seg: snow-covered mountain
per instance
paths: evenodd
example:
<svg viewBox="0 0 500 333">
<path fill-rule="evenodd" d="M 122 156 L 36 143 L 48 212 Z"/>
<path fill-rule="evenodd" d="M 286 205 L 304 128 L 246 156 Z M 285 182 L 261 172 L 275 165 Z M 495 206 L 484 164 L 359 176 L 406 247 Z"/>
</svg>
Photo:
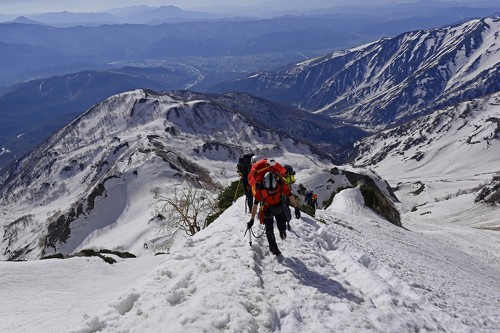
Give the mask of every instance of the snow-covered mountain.
<svg viewBox="0 0 500 333">
<path fill-rule="evenodd" d="M 372 128 L 415 117 L 442 108 L 500 91 L 500 49 L 499 45 L 500 21 L 498 17 L 473 20 L 454 26 L 437 29 L 421 30 L 405 33 L 393 38 L 387 38 L 351 49 L 304 61 L 276 72 L 257 73 L 241 80 L 216 86 L 213 91 L 244 91 L 269 99 L 288 103 L 313 112 L 343 119 L 350 122 L 356 122 Z"/>
<path fill-rule="evenodd" d="M 403 210 L 411 216 L 430 221 L 449 220 L 452 216 L 455 223 L 496 230 L 500 227 L 500 220 L 498 216 L 498 207 L 500 193 L 498 178 L 500 171 L 500 92 L 486 97 L 477 99 L 439 110 L 398 127 L 384 131 L 361 141 L 356 146 L 355 165 L 368 167 L 397 187 L 397 196 L 404 199 Z"/>
<path fill-rule="evenodd" d="M 215 102 L 220 103 L 243 114 L 261 127 L 298 138 L 310 143 L 319 148 L 324 152 L 336 155 L 345 146 L 351 147 L 354 142 L 366 136 L 366 132 L 359 128 L 331 118 L 320 115 L 311 114 L 286 104 L 275 103 L 255 96 L 242 93 L 229 93 L 212 97 Z M 179 92 L 177 93 L 193 95 L 193 92 Z"/>
<path fill-rule="evenodd" d="M 139 88 L 160 91 L 166 91 L 189 85 L 197 79 L 193 74 L 179 66 L 173 66 L 169 68 L 160 67 L 152 68 L 123 67 L 110 70 L 90 70 L 42 79 L 24 82 L 11 87 L 9 92 L 0 97 L 0 146 L 9 152 L 0 153 L 0 170 L 28 153 L 88 108 L 108 97 L 115 94 Z"/>
<path fill-rule="evenodd" d="M 312 167 L 331 163 L 332 159 L 311 145 L 279 132 L 260 126 L 259 122 L 206 96 L 184 92 L 159 94 L 151 91 L 138 90 L 113 96 L 92 108 L 57 133 L 53 137 L 20 161 L 0 178 L 0 220 L 4 231 L 1 247 L 1 256 L 10 259 L 36 258 L 53 252 L 70 253 L 84 245 L 87 237 L 103 234 L 102 246 L 135 252 L 143 246 L 144 241 L 158 236 L 159 228 L 152 223 L 155 212 L 154 194 L 160 192 L 171 193 L 176 186 L 186 182 L 202 184 L 215 192 L 236 178 L 236 160 L 243 151 L 252 151 L 259 155 L 287 160 L 299 160 L 296 167 L 305 171 Z M 116 237 L 124 228 L 128 228 L 126 237 Z"/>
</svg>

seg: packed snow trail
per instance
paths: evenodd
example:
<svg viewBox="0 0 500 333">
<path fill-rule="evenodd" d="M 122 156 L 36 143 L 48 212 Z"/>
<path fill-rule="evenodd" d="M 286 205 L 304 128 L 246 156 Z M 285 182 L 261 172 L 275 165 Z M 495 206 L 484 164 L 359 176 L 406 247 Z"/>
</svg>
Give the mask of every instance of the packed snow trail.
<svg viewBox="0 0 500 333">
<path fill-rule="evenodd" d="M 0 316 L 0 331 L 17 332 L 247 332 L 348 332 L 494 332 L 500 329 L 496 312 L 499 302 L 498 265 L 487 266 L 478 261 L 476 266 L 482 275 L 469 272 L 470 276 L 461 276 L 461 270 L 468 268 L 451 265 L 464 253 L 432 253 L 452 248 L 444 245 L 434 247 L 435 238 L 394 226 L 364 207 L 358 189 L 349 189 L 338 194 L 329 210 L 317 210 L 317 220 L 304 214 L 300 220 L 292 219 L 291 228 L 285 241 L 277 241 L 284 256 L 280 259 L 269 253 L 266 237 L 254 239 L 252 248 L 244 234 L 249 215 L 244 213 L 244 200 L 240 199 L 207 228 L 178 244 L 166 255 L 125 260 L 110 266 L 99 259 L 75 258 L 68 260 L 51 260 L 21 263 L 0 263 L 0 270 L 10 272 L 6 279 L 3 274 L 0 283 L 7 284 L 10 291 L 0 290 L 0 297 L 16 304 L 9 304 L 16 312 L 14 316 L 4 307 Z M 459 294 L 453 294 L 464 282 L 470 287 Z M 260 234 L 262 226 L 254 225 L 255 233 Z M 469 285 L 473 279 L 479 280 L 476 285 Z M 472 293 L 478 291 L 482 294 L 473 298 Z M 33 277 L 27 279 L 29 270 Z"/>
<path fill-rule="evenodd" d="M 133 307 L 129 312 L 120 311 L 112 306 L 105 311 L 89 317 L 85 325 L 73 332 L 86 332 L 98 329 L 102 332 L 148 332 L 157 329 L 167 332 L 350 332 L 436 332 L 450 329 L 454 332 L 469 332 L 468 328 L 435 306 L 427 304 L 424 308 L 418 305 L 423 300 L 411 287 L 390 274 L 382 264 L 378 264 L 371 256 L 333 234 L 329 227 L 305 215 L 301 220 L 292 219 L 292 230 L 285 241 L 279 241 L 279 246 L 285 257 L 280 259 L 269 253 L 265 236 L 254 240 L 252 248 L 248 245 L 247 238 L 243 236 L 248 218 L 243 209 L 244 202 L 240 200 L 231 207 L 211 226 L 190 239 L 167 256 L 153 277 L 145 280 L 121 299 L 134 299 Z M 382 223 L 387 223 L 389 228 L 396 228 L 374 215 Z M 260 226 L 253 226 L 258 234 Z"/>
</svg>

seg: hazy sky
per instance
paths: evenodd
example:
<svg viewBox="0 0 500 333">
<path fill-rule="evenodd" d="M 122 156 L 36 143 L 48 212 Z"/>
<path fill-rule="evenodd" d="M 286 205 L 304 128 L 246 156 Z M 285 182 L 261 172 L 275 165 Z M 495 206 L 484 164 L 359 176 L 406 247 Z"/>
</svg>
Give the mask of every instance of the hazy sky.
<svg viewBox="0 0 500 333">
<path fill-rule="evenodd" d="M 85 12 L 95 11 L 137 5 L 161 6 L 172 5 L 185 9 L 207 9 L 210 7 L 244 5 L 270 5 L 274 7 L 281 3 L 285 4 L 283 8 L 298 7 L 304 7 L 306 4 L 309 8 L 326 7 L 335 5 L 358 4 L 367 2 L 373 4 L 377 3 L 406 2 L 413 2 L 417 0 L 351 0 L 347 1 L 343 0 L 239 0 L 237 1 L 231 0 L 131 0 L 0 0 L 0 14 L 24 14 L 44 12 L 62 11 Z"/>
</svg>

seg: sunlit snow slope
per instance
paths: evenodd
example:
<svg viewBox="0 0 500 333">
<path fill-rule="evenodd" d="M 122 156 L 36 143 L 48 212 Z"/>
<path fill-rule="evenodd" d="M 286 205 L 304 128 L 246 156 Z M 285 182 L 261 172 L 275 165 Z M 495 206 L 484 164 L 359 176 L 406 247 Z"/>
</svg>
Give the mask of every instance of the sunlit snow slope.
<svg viewBox="0 0 500 333">
<path fill-rule="evenodd" d="M 292 230 L 285 241 L 278 241 L 284 256 L 281 260 L 268 253 L 266 237 L 254 239 L 251 248 L 244 234 L 248 215 L 244 213 L 244 201 L 240 199 L 208 228 L 172 248 L 170 253 L 154 257 L 146 256 L 109 265 L 98 259 L 78 258 L 17 263 L 0 261 L 0 269 L 10 272 L 0 276 L 0 298 L 7 300 L 0 308 L 0 330 L 12 332 L 326 332 L 492 332 L 500 330 L 500 323 L 497 313 L 500 302 L 499 276 L 500 270 L 500 238 L 499 233 L 456 227 L 452 230 L 437 228 L 423 232 L 397 227 L 378 217 L 364 206 L 360 192 L 355 188 L 340 192 L 329 209 L 317 212 L 318 221 L 306 215 L 299 220 L 292 219 Z M 255 225 L 254 234 L 260 235 L 262 228 Z"/>
<path fill-rule="evenodd" d="M 403 202 L 402 209 L 408 219 L 420 220 L 437 223 L 450 222 L 471 226 L 498 230 L 500 226 L 500 218 L 498 212 L 499 201 L 494 201 L 495 193 L 490 195 L 492 200 L 481 200 L 480 194 L 485 186 L 492 189 L 497 188 L 496 196 L 500 195 L 497 178 L 500 171 L 500 94 L 496 93 L 486 98 L 478 99 L 435 112 L 429 115 L 390 130 L 384 131 L 358 144 L 359 154 L 354 164 L 368 166 L 389 182 L 395 188 L 399 199 Z"/>
</svg>

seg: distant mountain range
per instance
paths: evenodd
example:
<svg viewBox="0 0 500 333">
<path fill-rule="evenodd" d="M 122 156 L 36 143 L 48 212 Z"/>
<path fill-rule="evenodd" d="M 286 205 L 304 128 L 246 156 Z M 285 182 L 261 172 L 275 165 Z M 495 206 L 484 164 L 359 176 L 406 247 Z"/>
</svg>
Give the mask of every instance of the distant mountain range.
<svg viewBox="0 0 500 333">
<path fill-rule="evenodd" d="M 114 9 L 107 12 L 90 12 L 86 13 L 66 12 L 57 12 L 29 15 L 28 18 L 33 21 L 47 24 L 68 26 L 85 25 L 118 24 L 155 24 L 214 19 L 221 18 L 221 16 L 206 12 L 184 10 L 175 6 L 170 5 L 168 6 L 152 7 L 148 6 L 136 6 Z"/>
<path fill-rule="evenodd" d="M 257 73 L 241 80 L 218 84 L 213 90 L 218 93 L 226 91 L 242 91 L 321 114 L 345 123 L 372 130 L 407 120 L 443 107 L 498 91 L 500 87 L 500 65 L 497 59 L 499 52 L 497 42 L 500 24 L 496 17 L 469 21 L 453 27 L 409 32 L 393 38 L 386 38 L 346 51 L 340 51 L 293 65 L 276 72 Z M 10 88 L 8 93 L 0 97 L 0 115 L 3 121 L 0 127 L 0 168 L 26 153 L 73 117 L 110 95 L 132 89 L 143 88 L 164 91 L 194 86 L 204 74 L 189 66 L 175 63 L 170 67 L 114 69 L 105 71 L 89 71 L 32 81 Z M 57 29 L 52 27 L 24 24 L 0 25 L 0 35 L 18 48 L 7 47 L 0 57 L 14 61 L 24 58 L 38 67 L 37 61 L 57 62 L 66 56 L 61 42 L 70 40 L 74 43 L 83 37 L 82 32 L 88 32 L 91 41 L 78 57 L 83 58 L 89 51 L 100 50 L 92 55 L 107 54 L 106 47 L 117 45 L 111 39 L 117 31 L 125 32 L 128 26 L 109 26 L 100 28 L 78 27 L 70 29 Z M 360 138 L 364 132 L 347 126 L 343 135 L 332 146 L 322 133 L 312 140 L 330 152 L 343 146 Z M 178 43 L 165 40 L 141 51 L 159 56 L 176 48 L 188 48 L 197 42 L 183 40 Z M 139 44 L 138 32 L 155 35 L 155 27 L 142 26 L 138 31 L 135 27 L 127 33 Z M 259 22 L 245 22 L 248 28 L 247 37 L 266 31 Z M 302 22 L 300 18 L 282 18 L 272 22 L 282 26 L 283 30 L 289 29 L 289 24 Z M 231 22 L 209 23 L 217 31 L 223 28 L 230 30 Z M 50 48 L 58 49 L 59 56 L 52 58 Z M 44 41 L 43 52 L 40 51 L 39 39 Z M 283 37 L 282 33 L 278 33 L 270 39 Z M 205 45 L 216 46 L 212 40 Z M 23 40 L 32 44 L 17 44 Z M 200 29 L 207 24 L 200 21 Z M 305 27 L 312 22 L 304 20 Z M 38 56 L 28 60 L 35 52 Z M 320 119 L 317 123 L 329 124 Z M 325 22 L 315 22 L 319 27 Z M 123 54 L 135 51 L 123 50 Z M 340 128 L 335 124 L 338 136 Z M 237 39 L 237 33 L 232 38 Z"/>
<path fill-rule="evenodd" d="M 110 68 L 114 64 L 144 63 L 149 60 L 166 60 L 184 62 L 186 57 L 236 57 L 236 61 L 248 61 L 249 57 L 274 53 L 280 53 L 274 58 L 281 59 L 282 63 L 288 63 L 290 58 L 298 59 L 324 53 L 324 49 L 330 50 L 351 46 L 368 39 L 349 33 L 331 33 L 331 31 L 341 31 L 342 23 L 332 19 L 307 19 L 296 17 L 286 17 L 267 20 L 241 21 L 223 21 L 172 23 L 153 25 L 143 25 L 121 24 L 93 26 L 80 26 L 61 28 L 38 24 L 8 23 L 0 24 L 0 44 L 2 48 L 0 55 L 0 91 L 11 84 L 34 78 L 47 77 L 84 70 Z M 291 43 L 290 37 L 295 37 Z"/>
<path fill-rule="evenodd" d="M 28 23 L 36 22 L 50 25 L 67 26 L 113 24 L 149 24 L 174 23 L 201 20 L 224 20 L 241 21 L 284 16 L 334 16 L 338 19 L 349 17 L 370 17 L 370 25 L 378 30 L 383 26 L 387 33 L 393 33 L 404 26 L 410 31 L 413 24 L 424 24 L 430 27 L 443 22 L 449 23 L 463 19 L 487 16 L 500 9 L 497 3 L 491 0 L 478 2 L 472 4 L 457 0 L 444 2 L 439 1 L 422 3 L 422 2 L 394 4 L 349 4 L 337 5 L 326 1 L 321 4 L 316 3 L 315 5 L 275 1 L 271 3 L 253 5 L 213 6 L 207 5 L 204 10 L 187 10 L 171 5 L 157 7 L 142 5 L 123 7 L 97 12 L 75 12 L 65 11 L 34 14 L 22 14 L 26 19 L 19 20 L 20 15 L 10 14 L 0 14 L 0 22 L 13 21 Z"/>
<path fill-rule="evenodd" d="M 294 105 L 307 110 L 371 128 L 381 127 L 407 120 L 443 107 L 486 95 L 500 90 L 500 46 L 499 48 L 500 19 L 496 17 L 473 20 L 451 27 L 428 30 L 421 30 L 405 33 L 393 38 L 385 38 L 375 42 L 344 51 L 339 51 L 290 66 L 275 72 L 256 73 L 244 79 L 217 85 L 213 92 L 240 91 L 251 93 L 269 99 Z"/>
<path fill-rule="evenodd" d="M 122 8 L 101 13 L 78 13 L 64 12 L 29 15 L 12 19 L 0 24 L 0 41 L 3 51 L 0 55 L 0 92 L 3 85 L 37 77 L 45 77 L 84 70 L 102 68 L 109 63 L 119 61 L 139 62 L 148 59 L 160 59 L 191 56 L 207 57 L 218 56 L 237 56 L 276 53 L 284 53 L 281 65 L 290 64 L 290 53 L 298 53 L 303 58 L 308 58 L 334 50 L 345 49 L 383 37 L 390 37 L 410 30 L 430 28 L 451 24 L 469 17 L 483 17 L 500 10 L 500 8 L 486 4 L 456 7 L 437 4 L 423 6 L 416 4 L 412 6 L 396 6 L 327 8 L 322 11 L 300 12 L 285 16 L 246 17 L 210 14 L 206 12 L 186 11 L 173 6 L 164 6 L 157 8 L 142 6 Z M 30 52 L 16 52 L 20 47 L 31 48 Z M 11 56 L 15 52 L 17 58 Z"/>
<path fill-rule="evenodd" d="M 276 101 L 284 105 L 292 105 L 325 116 L 316 120 L 316 124 L 330 124 L 325 119 L 334 118 L 337 140 L 329 144 L 329 136 L 321 131 L 314 137 L 307 137 L 331 153 L 364 136 L 363 130 L 354 130 L 353 125 L 372 130 L 410 119 L 459 102 L 486 95 L 500 89 L 500 69 L 498 39 L 500 24 L 498 17 L 468 21 L 456 26 L 438 29 L 413 31 L 344 51 L 339 51 L 292 65 L 276 72 L 256 73 L 244 79 L 219 84 L 212 90 L 219 93 L 227 91 L 242 91 Z M 0 115 L 3 120 L 0 126 L 0 167 L 23 155 L 68 121 L 92 105 L 113 94 L 137 88 L 165 91 L 194 86 L 204 74 L 188 66 L 179 64 L 169 68 L 128 68 L 103 71 L 86 71 L 40 80 L 35 80 L 10 88 L 8 93 L 0 97 Z M 51 27 L 26 24 L 0 25 L 0 36 L 19 48 L 13 54 L 14 48 L 8 47 L 1 55 L 14 61 L 38 52 L 43 39 L 46 61 L 60 61 L 59 57 L 51 58 L 49 48 L 57 48 L 61 57 L 65 57 L 61 42 L 90 39 L 80 57 L 94 50 L 93 54 L 107 54 L 106 47 L 117 45 L 110 41 L 116 31 L 127 32 L 140 45 L 138 32 L 155 35 L 155 27 L 142 26 L 128 31 L 128 26 L 108 26 L 100 28 L 78 27 L 70 29 L 58 29 Z M 178 43 L 164 41 L 141 51 L 150 55 L 156 53 L 158 57 L 184 45 L 186 49 L 197 42 L 183 40 Z M 301 22 L 310 27 L 311 21 L 298 18 L 284 18 L 268 22 L 279 25 L 284 32 L 293 23 Z M 250 37 L 266 30 L 260 23 L 252 21 L 244 23 L 249 28 L 246 34 Z M 231 30 L 231 22 L 209 23 L 217 32 L 224 28 Z M 286 126 L 280 129 L 291 135 L 306 137 L 292 126 Z M 239 104 L 231 101 L 226 93 L 225 101 L 246 112 Z M 340 122 L 350 125 L 340 134 Z M 263 102 L 261 110 L 269 110 L 269 102 Z M 161 30 L 173 38 L 176 31 Z M 22 40 L 37 45 L 16 44 Z M 216 46 L 217 42 L 209 40 L 206 45 Z M 282 33 L 277 33 L 272 39 L 283 37 Z M 199 22 L 201 30 L 208 23 Z M 315 22 L 318 27 L 325 22 Z M 267 115 L 266 122 L 273 123 Z M 135 51 L 123 50 L 123 54 Z M 264 113 L 260 111 L 260 117 L 264 119 Z M 230 38 L 236 40 L 238 33 Z"/>
<path fill-rule="evenodd" d="M 65 11 L 40 13 L 36 14 L 10 15 L 0 15 L 0 22 L 9 22 L 29 24 L 41 24 L 62 27 L 67 27 L 83 25 L 88 26 L 96 26 L 106 24 L 148 24 L 175 23 L 189 21 L 219 19 L 225 16 L 206 12 L 184 10 L 178 7 L 170 5 L 168 6 L 152 7 L 143 5 L 144 6 L 133 6 L 113 9 L 102 12 L 75 12 Z"/>
</svg>

